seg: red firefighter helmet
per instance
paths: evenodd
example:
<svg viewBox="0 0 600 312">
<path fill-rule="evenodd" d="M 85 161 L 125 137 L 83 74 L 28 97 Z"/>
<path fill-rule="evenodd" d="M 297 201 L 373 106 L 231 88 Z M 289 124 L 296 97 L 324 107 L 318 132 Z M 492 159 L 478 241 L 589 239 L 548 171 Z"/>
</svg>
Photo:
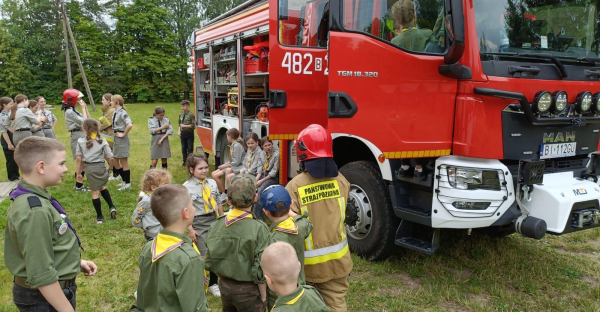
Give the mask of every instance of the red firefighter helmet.
<svg viewBox="0 0 600 312">
<path fill-rule="evenodd" d="M 65 104 L 71 106 L 75 106 L 77 102 L 80 97 L 81 92 L 79 90 L 75 89 L 66 89 L 63 93 L 63 104 Z"/>
<path fill-rule="evenodd" d="M 297 154 L 297 158 L 301 162 L 313 159 L 324 158 L 333 158 L 332 146 L 333 144 L 330 132 L 320 125 L 316 124 L 311 124 L 299 133 L 298 137 L 294 142 Z"/>
</svg>

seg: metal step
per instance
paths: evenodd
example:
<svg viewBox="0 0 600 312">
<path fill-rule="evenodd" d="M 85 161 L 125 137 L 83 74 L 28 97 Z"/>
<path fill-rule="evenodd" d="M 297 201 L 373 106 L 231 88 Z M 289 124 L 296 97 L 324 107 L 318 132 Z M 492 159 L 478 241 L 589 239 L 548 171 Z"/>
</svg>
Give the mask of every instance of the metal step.
<svg viewBox="0 0 600 312">
<path fill-rule="evenodd" d="M 400 224 L 396 233 L 395 244 L 419 252 L 429 255 L 434 255 L 439 248 L 440 234 L 440 230 L 428 228 L 429 235 L 424 235 L 423 230 L 425 226 L 403 219 Z M 423 240 L 414 236 L 425 237 L 429 236 L 431 237 L 429 241 Z"/>
<path fill-rule="evenodd" d="M 412 250 L 426 254 L 431 256 L 435 254 L 435 253 L 438 248 L 434 248 L 430 242 L 423 241 L 415 238 L 409 237 L 403 237 L 405 238 L 396 239 L 395 244 Z"/>
</svg>

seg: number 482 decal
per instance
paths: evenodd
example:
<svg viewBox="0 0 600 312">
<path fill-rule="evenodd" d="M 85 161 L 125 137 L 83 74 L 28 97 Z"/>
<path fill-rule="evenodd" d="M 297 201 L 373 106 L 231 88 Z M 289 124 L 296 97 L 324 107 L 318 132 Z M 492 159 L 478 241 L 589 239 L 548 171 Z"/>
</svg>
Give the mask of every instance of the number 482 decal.
<svg viewBox="0 0 600 312">
<path fill-rule="evenodd" d="M 317 57 L 316 58 L 310 53 L 298 53 L 286 52 L 283 59 L 281 66 L 287 69 L 288 74 L 298 74 L 311 75 L 315 72 L 324 72 L 324 75 L 328 75 L 328 68 L 324 63 L 328 61 L 328 55 L 325 55 L 325 58 Z"/>
</svg>

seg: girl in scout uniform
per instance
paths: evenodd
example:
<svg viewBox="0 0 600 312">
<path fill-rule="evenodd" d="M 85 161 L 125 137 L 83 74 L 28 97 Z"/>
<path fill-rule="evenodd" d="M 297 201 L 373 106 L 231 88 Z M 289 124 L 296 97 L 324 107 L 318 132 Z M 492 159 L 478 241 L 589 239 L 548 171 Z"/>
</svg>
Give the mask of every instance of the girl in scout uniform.
<svg viewBox="0 0 600 312">
<path fill-rule="evenodd" d="M 63 92 L 63 98 L 61 110 L 65 111 L 64 114 L 66 129 L 71 133 L 70 144 L 73 160 L 76 160 L 76 148 L 78 139 L 84 137 L 84 133 L 81 128 L 84 120 L 85 119 L 89 118 L 85 102 L 81 99 L 84 95 L 76 89 L 68 89 Z M 74 189 L 76 191 L 89 191 L 89 189 L 83 185 L 83 177 L 79 178 L 79 176 L 84 176 L 83 168 L 76 166 L 75 170 L 76 182 Z M 76 105 L 80 106 L 82 110 L 82 114 L 76 111 Z"/>
<path fill-rule="evenodd" d="M 242 167 L 239 172 L 239 174 L 249 174 L 255 176 L 261 171 L 260 169 L 264 162 L 264 154 L 262 150 L 259 146 L 259 141 L 257 133 L 249 132 L 244 139 L 247 149 L 246 153 L 242 161 Z M 226 180 L 229 181 L 237 173 L 229 173 Z"/>
<path fill-rule="evenodd" d="M 15 102 L 17 105 L 12 106 L 10 118 L 11 122 L 11 127 L 14 131 L 13 137 L 14 147 L 22 140 L 27 137 L 32 136 L 32 131 L 36 131 L 40 126 L 41 128 L 43 122 L 48 120 L 44 117 L 39 118 L 28 108 L 29 104 L 28 98 L 24 95 L 20 94 L 15 97 Z"/>
<path fill-rule="evenodd" d="M 241 133 L 235 128 L 231 128 L 226 133 L 227 137 L 227 141 L 231 144 L 230 149 L 230 161 L 217 167 L 221 170 L 214 170 L 212 173 L 212 178 L 216 181 L 219 191 L 222 192 L 221 196 L 219 197 L 219 201 L 224 204 L 227 200 L 227 194 L 226 187 L 228 183 L 227 178 L 224 185 L 220 178 L 227 177 L 228 174 L 235 173 L 235 174 L 239 173 L 243 166 L 242 161 L 245 151 L 243 145 L 238 140 Z"/>
<path fill-rule="evenodd" d="M 172 178 L 171 174 L 165 170 L 150 169 L 144 173 L 142 180 L 142 189 L 137 200 L 137 204 L 132 215 L 132 225 L 139 228 L 143 229 L 145 237 L 147 241 L 153 240 L 162 228 L 160 223 L 153 214 L 150 205 L 152 192 L 161 185 L 168 184 L 171 182 Z"/>
<path fill-rule="evenodd" d="M 112 127 L 112 117 L 114 113 L 114 109 L 111 105 L 112 94 L 108 93 L 102 96 L 102 115 L 99 119 L 100 125 L 100 134 L 108 143 L 111 149 L 113 149 L 114 137 L 114 133 Z M 121 178 L 114 166 L 111 166 L 109 173 L 112 172 L 113 175 L 109 174 L 109 181 L 117 180 Z"/>
<path fill-rule="evenodd" d="M 88 183 L 92 192 L 92 202 L 97 214 L 96 223 L 101 225 L 104 219 L 101 208 L 100 195 L 104 198 L 110 209 L 110 215 L 112 219 L 116 219 L 116 208 L 113 203 L 109 191 L 105 186 L 108 181 L 108 171 L 105 165 L 105 158 L 109 160 L 109 164 L 114 161 L 113 154 L 107 142 L 99 134 L 99 124 L 94 119 L 86 119 L 83 123 L 83 129 L 86 136 L 78 139 L 76 148 L 77 164 L 79 168 L 82 164 L 85 170 Z M 83 179 L 80 173 L 77 177 Z"/>
<path fill-rule="evenodd" d="M 40 119 L 41 113 L 38 106 L 38 102 L 34 100 L 30 100 L 28 101 L 29 103 L 28 108 L 36 115 L 38 119 Z M 32 135 L 35 136 L 41 137 L 45 137 L 43 130 L 44 125 L 43 123 L 41 127 L 35 127 L 35 131 L 33 127 L 32 128 Z"/>
<path fill-rule="evenodd" d="M 45 137 L 56 139 L 54 129 L 57 123 L 57 119 L 53 113 L 49 110 L 45 109 L 46 105 L 46 101 L 44 97 L 39 96 L 34 99 L 38 102 L 38 114 L 47 118 L 48 120 L 45 124 L 44 122 L 43 131 Z"/>
<path fill-rule="evenodd" d="M 262 194 L 265 189 L 272 185 L 279 183 L 278 171 L 279 167 L 279 151 L 274 149 L 273 142 L 266 136 L 259 141 L 264 153 L 264 161 L 262 166 L 259 171 L 256 184 L 258 188 L 257 194 Z M 254 207 L 254 214 L 257 219 L 262 220 L 265 216 L 258 202 Z"/>
<path fill-rule="evenodd" d="M 121 187 L 117 190 L 124 190 L 131 189 L 130 176 L 130 170 L 128 162 L 128 158 L 130 154 L 130 141 L 128 135 L 129 132 L 133 126 L 131 118 L 128 115 L 124 107 L 124 98 L 120 95 L 113 95 L 111 99 L 111 105 L 115 110 L 115 111 L 112 117 L 112 124 L 115 135 L 113 148 L 115 157 L 117 161 L 115 163 L 115 168 L 123 180 Z"/>
<path fill-rule="evenodd" d="M 12 141 L 13 131 L 10 127 L 10 113 L 14 103 L 12 99 L 8 97 L 2 97 L 0 100 L 1 111 L 0 114 L 0 123 L 1 143 L 5 157 L 6 161 L 6 165 L 8 178 L 9 181 L 14 181 L 19 179 L 19 169 L 14 159 L 14 153 L 15 147 Z"/>
<path fill-rule="evenodd" d="M 209 170 L 208 164 L 208 160 L 204 155 L 196 154 L 189 154 L 186 163 L 186 168 L 188 169 L 189 179 L 183 184 L 188 190 L 191 196 L 195 209 L 195 214 L 192 226 L 188 227 L 188 236 L 195 242 L 199 249 L 202 256 L 205 257 L 207 249 L 205 241 L 209 228 L 219 215 L 223 215 L 223 210 L 222 205 L 217 203 L 216 199 L 218 195 L 217 183 L 213 179 L 207 178 Z M 216 296 L 220 296 L 220 292 L 217 283 L 217 276 L 211 272 L 209 283 L 209 291 Z"/>
<path fill-rule="evenodd" d="M 158 159 L 161 158 L 162 168 L 166 170 L 167 168 L 167 159 L 171 157 L 170 145 L 168 137 L 173 134 L 173 129 L 168 117 L 165 117 L 165 111 L 161 106 L 157 106 L 154 111 L 153 116 L 148 119 L 148 128 L 152 137 L 151 140 L 151 169 L 156 167 Z"/>
</svg>

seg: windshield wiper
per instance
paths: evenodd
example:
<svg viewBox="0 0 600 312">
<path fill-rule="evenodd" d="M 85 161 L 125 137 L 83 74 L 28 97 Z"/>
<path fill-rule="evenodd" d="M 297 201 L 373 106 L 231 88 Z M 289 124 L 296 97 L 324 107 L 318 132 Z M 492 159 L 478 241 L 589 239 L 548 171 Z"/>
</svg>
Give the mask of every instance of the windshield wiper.
<svg viewBox="0 0 600 312">
<path fill-rule="evenodd" d="M 483 55 L 496 55 L 507 56 L 526 57 L 542 59 L 550 60 L 557 68 L 561 74 L 562 78 L 567 78 L 568 75 L 564 66 L 558 59 L 558 58 L 553 55 L 544 53 L 528 53 L 506 52 L 484 52 Z"/>
</svg>

